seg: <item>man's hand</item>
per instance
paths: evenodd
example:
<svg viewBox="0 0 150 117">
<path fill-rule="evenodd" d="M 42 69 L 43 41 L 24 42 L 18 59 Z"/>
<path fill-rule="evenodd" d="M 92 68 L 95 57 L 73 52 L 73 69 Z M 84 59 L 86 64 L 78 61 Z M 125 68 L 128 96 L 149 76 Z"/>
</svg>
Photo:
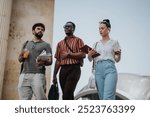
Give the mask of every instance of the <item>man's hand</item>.
<svg viewBox="0 0 150 117">
<path fill-rule="evenodd" d="M 62 52 L 61 55 L 61 59 L 66 59 L 70 53 L 66 52 Z"/>
<path fill-rule="evenodd" d="M 40 60 L 36 60 L 36 63 L 40 66 L 41 66 L 45 65 L 45 61 Z"/>
<path fill-rule="evenodd" d="M 54 76 L 53 79 L 53 83 L 56 84 L 57 82 L 57 76 Z"/>
</svg>

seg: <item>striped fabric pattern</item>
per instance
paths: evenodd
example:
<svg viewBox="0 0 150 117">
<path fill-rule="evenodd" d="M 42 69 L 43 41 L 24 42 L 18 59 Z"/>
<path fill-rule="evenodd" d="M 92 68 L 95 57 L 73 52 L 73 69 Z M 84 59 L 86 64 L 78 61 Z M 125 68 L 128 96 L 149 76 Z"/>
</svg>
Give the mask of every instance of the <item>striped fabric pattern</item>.
<svg viewBox="0 0 150 117">
<path fill-rule="evenodd" d="M 62 60 L 61 57 L 61 53 L 64 52 L 71 52 L 69 48 L 67 46 L 65 42 L 65 39 L 61 40 L 57 45 L 56 54 L 55 52 L 55 57 L 60 63 L 60 65 L 66 65 L 79 64 L 80 62 L 80 60 L 78 59 L 71 58 L 67 58 Z M 84 46 L 84 42 L 82 41 L 83 40 L 75 36 L 71 37 L 73 38 L 66 39 L 67 42 L 70 48 L 72 49 L 73 53 L 75 53 L 80 52 L 80 48 Z"/>
</svg>

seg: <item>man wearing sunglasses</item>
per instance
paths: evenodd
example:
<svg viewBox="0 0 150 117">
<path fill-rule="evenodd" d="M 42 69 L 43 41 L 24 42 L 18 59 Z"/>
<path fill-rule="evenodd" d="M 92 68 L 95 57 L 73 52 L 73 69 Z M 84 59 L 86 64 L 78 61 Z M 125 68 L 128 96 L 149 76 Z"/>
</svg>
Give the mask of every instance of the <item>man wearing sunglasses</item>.
<svg viewBox="0 0 150 117">
<path fill-rule="evenodd" d="M 55 65 L 53 76 L 53 83 L 57 83 L 57 74 L 60 68 L 59 76 L 59 80 L 63 95 L 62 98 L 64 100 L 74 100 L 74 93 L 75 89 L 80 77 L 81 73 L 81 68 L 80 68 L 83 64 L 83 59 L 85 58 L 85 54 L 84 53 L 80 51 L 80 48 L 84 46 L 84 44 L 83 40 L 78 37 L 77 38 L 74 34 L 75 28 L 76 27 L 74 23 L 72 22 L 67 22 L 64 26 L 64 31 L 66 35 L 65 38 L 60 41 L 57 45 L 55 56 L 56 60 Z"/>
</svg>

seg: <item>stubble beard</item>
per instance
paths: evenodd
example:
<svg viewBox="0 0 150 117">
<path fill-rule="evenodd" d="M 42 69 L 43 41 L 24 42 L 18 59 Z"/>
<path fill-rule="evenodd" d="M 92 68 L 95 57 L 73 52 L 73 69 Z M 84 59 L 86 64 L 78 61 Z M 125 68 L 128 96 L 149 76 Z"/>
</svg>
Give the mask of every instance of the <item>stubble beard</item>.
<svg viewBox="0 0 150 117">
<path fill-rule="evenodd" d="M 36 33 L 35 36 L 39 39 L 41 39 L 43 36 L 43 34 L 41 33 Z"/>
</svg>

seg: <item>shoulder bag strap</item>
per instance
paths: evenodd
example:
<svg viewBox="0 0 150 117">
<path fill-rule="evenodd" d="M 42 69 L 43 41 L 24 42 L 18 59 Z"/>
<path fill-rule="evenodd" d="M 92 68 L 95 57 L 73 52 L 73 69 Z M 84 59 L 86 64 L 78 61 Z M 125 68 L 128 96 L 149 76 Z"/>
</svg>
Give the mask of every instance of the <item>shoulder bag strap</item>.
<svg viewBox="0 0 150 117">
<path fill-rule="evenodd" d="M 21 63 L 20 74 L 22 73 L 24 61 Z M 29 41 L 27 40 L 24 44 L 22 50 L 24 49 Z"/>
<path fill-rule="evenodd" d="M 95 68 L 95 62 L 93 58 L 93 61 L 92 70 L 96 69 Z M 95 50 L 96 48 L 98 43 L 97 41 L 94 47 Z"/>
<path fill-rule="evenodd" d="M 24 45 L 23 48 L 24 49 L 29 41 L 27 40 Z"/>
<path fill-rule="evenodd" d="M 69 50 L 73 53 L 73 50 L 72 50 L 67 42 L 66 38 L 65 37 L 64 41 Z"/>
</svg>

